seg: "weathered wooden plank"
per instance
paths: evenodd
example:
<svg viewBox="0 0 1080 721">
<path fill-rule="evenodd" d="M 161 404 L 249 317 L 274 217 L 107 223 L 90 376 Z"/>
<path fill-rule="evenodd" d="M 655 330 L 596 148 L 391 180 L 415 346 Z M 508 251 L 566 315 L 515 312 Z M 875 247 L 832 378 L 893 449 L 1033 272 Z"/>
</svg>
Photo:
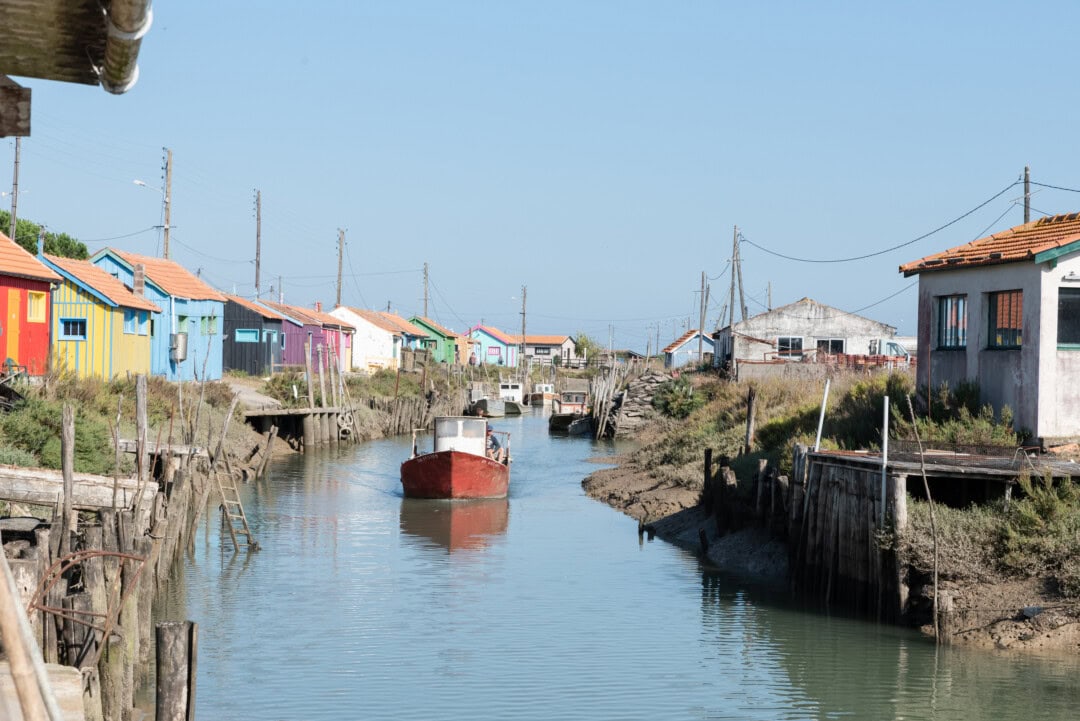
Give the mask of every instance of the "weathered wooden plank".
<svg viewBox="0 0 1080 721">
<path fill-rule="evenodd" d="M 0 75 L 0 137 L 30 137 L 31 101 L 31 89 L 19 85 L 4 75 Z"/>
<path fill-rule="evenodd" d="M 0 500 L 37 505 L 52 506 L 63 497 L 63 474 L 58 470 L 0 465 Z M 82 473 L 73 473 L 72 507 L 79 510 L 95 510 L 112 507 L 114 479 L 108 477 Z M 121 506 L 128 506 L 137 493 L 137 480 L 133 478 L 118 479 L 118 501 Z"/>
<path fill-rule="evenodd" d="M 51 688 L 64 721 L 84 721 L 82 689 L 82 675 L 77 668 L 53 664 L 48 664 L 46 668 Z M 21 712 L 10 670 L 7 660 L 1 660 L 0 665 L 0 717 L 12 721 L 22 721 L 24 717 Z"/>
</svg>

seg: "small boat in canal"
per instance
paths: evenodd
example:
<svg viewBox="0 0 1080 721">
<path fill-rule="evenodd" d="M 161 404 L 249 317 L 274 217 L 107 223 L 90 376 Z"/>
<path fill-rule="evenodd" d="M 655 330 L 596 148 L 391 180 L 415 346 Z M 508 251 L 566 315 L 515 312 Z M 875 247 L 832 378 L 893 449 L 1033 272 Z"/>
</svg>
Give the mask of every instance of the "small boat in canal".
<svg viewBox="0 0 1080 721">
<path fill-rule="evenodd" d="M 551 405 L 555 397 L 554 385 L 546 383 L 536 383 L 529 397 L 529 404 L 535 407 L 540 406 L 546 407 Z"/>
<path fill-rule="evenodd" d="M 470 407 L 470 413 L 475 416 L 485 418 L 502 417 L 506 415 L 506 406 L 504 401 L 500 399 L 485 398 L 477 399 Z"/>
<path fill-rule="evenodd" d="M 549 419 L 549 433 L 563 435 L 587 435 L 592 433 L 593 427 L 593 421 L 588 408 L 588 394 L 580 391 L 567 391 L 562 393 L 558 399 L 554 401 L 553 412 Z"/>
<path fill-rule="evenodd" d="M 480 498 L 505 498 L 508 492 L 510 463 L 509 433 L 490 431 L 495 435 L 503 437 L 501 444 L 503 458 L 495 459 L 488 456 L 488 422 L 482 418 L 460 416 L 436 417 L 433 451 L 426 453 L 419 452 L 414 431 L 413 438 L 413 452 L 409 459 L 402 463 L 400 472 L 404 495 L 411 498 L 465 499 Z"/>
<path fill-rule="evenodd" d="M 522 415 L 524 408 L 524 391 L 521 383 L 512 381 L 505 381 L 500 383 L 499 390 L 499 395 L 504 405 L 504 415 Z"/>
</svg>

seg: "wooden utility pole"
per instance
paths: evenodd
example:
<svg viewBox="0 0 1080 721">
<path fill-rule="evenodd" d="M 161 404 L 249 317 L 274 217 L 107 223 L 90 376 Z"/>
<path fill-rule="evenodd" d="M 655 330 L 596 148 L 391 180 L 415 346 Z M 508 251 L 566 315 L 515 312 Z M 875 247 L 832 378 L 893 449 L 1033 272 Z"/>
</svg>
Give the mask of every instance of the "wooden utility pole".
<svg viewBox="0 0 1080 721">
<path fill-rule="evenodd" d="M 738 246 L 738 240 L 736 237 L 736 254 L 739 297 L 739 305 L 741 313 L 741 320 L 746 322 L 747 316 L 747 308 L 745 299 L 742 272 L 741 269 L 741 253 Z"/>
<path fill-rule="evenodd" d="M 345 230 L 338 228 L 338 261 L 337 280 L 336 307 L 341 305 L 342 278 L 343 258 L 343 253 L 345 238 Z"/>
<path fill-rule="evenodd" d="M 428 319 L 429 280 L 428 271 L 428 263 L 425 261 L 423 268 L 423 316 Z"/>
<path fill-rule="evenodd" d="M 729 299 L 729 327 L 733 328 L 735 312 L 736 265 L 738 261 L 738 229 L 735 225 L 733 233 L 733 246 L 731 258 L 731 277 Z"/>
<path fill-rule="evenodd" d="M 520 313 L 522 318 L 521 333 L 521 339 L 518 362 L 521 368 L 525 369 L 526 327 L 526 306 L 527 286 L 522 286 L 522 308 Z M 426 275 L 426 263 L 425 265 L 425 277 Z"/>
<path fill-rule="evenodd" d="M 260 295 L 260 274 L 261 252 L 261 191 L 256 188 L 256 241 L 255 264 L 255 296 L 257 300 Z"/>
<path fill-rule="evenodd" d="M 170 250 L 170 239 L 171 197 L 172 169 L 172 152 L 170 148 L 165 148 L 166 156 L 166 164 L 165 168 L 166 174 L 164 200 L 163 252 L 163 257 L 168 259 Z"/>
<path fill-rule="evenodd" d="M 1029 166 L 1025 166 L 1024 173 L 1024 222 L 1025 224 L 1030 222 L 1030 170 Z"/>
<path fill-rule="evenodd" d="M 771 280 L 767 285 L 767 308 L 770 312 L 772 309 Z"/>
<path fill-rule="evenodd" d="M 700 309 L 700 323 L 698 331 L 699 340 L 698 347 L 698 363 L 701 364 L 703 357 L 703 339 L 705 327 L 706 303 L 706 275 L 703 270 L 701 274 Z"/>
<path fill-rule="evenodd" d="M 283 282 L 283 278 L 279 274 L 278 283 L 278 304 L 284 304 Z"/>
<path fill-rule="evenodd" d="M 21 146 L 21 137 L 15 137 L 15 144 L 14 167 L 11 200 L 11 207 L 9 236 L 12 240 L 16 240 L 17 206 L 18 200 L 18 181 L 20 164 Z"/>
</svg>

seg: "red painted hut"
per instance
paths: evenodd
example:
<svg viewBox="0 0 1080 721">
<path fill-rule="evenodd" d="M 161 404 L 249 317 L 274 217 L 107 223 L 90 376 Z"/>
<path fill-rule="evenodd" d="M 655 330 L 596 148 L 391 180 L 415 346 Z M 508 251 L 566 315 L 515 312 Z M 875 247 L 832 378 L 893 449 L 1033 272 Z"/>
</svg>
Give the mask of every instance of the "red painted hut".
<svg viewBox="0 0 1080 721">
<path fill-rule="evenodd" d="M 0 231 L 0 361 L 4 366 L 0 371 L 6 373 L 13 369 L 24 370 L 31 375 L 42 375 L 46 371 L 50 340 L 51 310 L 50 296 L 52 283 L 59 283 L 61 278 L 6 235 Z"/>
</svg>

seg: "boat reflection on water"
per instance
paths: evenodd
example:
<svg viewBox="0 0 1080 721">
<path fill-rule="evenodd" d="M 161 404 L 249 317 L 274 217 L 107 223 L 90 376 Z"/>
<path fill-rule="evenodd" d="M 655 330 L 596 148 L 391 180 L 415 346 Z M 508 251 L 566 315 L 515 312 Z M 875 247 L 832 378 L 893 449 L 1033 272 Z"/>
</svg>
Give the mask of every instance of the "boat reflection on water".
<svg viewBox="0 0 1080 721">
<path fill-rule="evenodd" d="M 429 541 L 451 552 L 462 550 L 473 550 L 485 548 L 493 536 L 505 534 L 508 523 L 509 503 L 507 498 L 463 500 L 454 501 L 431 499 L 402 498 L 400 510 L 400 530 L 410 536 Z"/>
</svg>

